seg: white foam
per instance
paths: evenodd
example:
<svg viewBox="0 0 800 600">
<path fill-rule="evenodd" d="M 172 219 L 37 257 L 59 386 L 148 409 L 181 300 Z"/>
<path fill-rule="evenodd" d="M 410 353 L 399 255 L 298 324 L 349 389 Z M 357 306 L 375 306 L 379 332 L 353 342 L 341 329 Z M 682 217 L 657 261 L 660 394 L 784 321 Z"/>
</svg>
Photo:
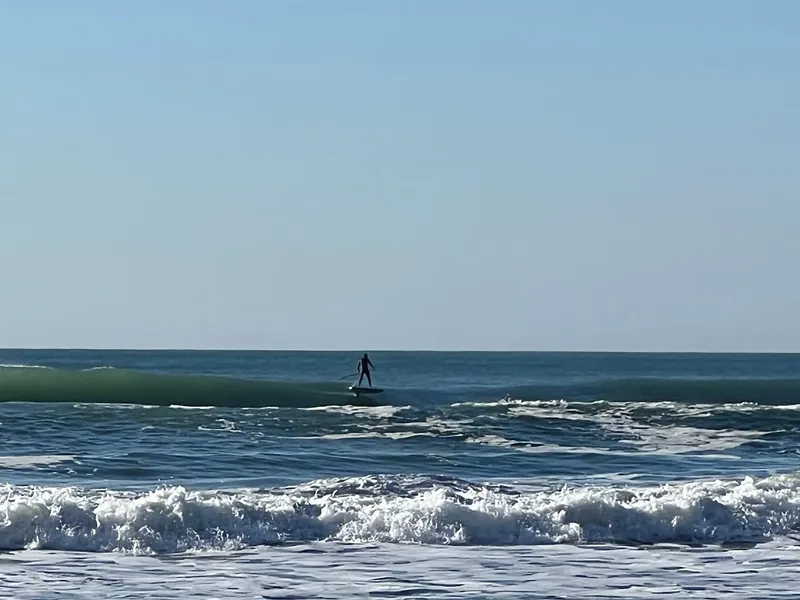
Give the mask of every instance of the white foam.
<svg viewBox="0 0 800 600">
<path fill-rule="evenodd" d="M 725 407 L 710 405 L 685 405 L 668 402 L 650 403 L 612 403 L 603 401 L 587 402 L 569 402 L 560 401 L 508 401 L 508 413 L 514 416 L 592 422 L 597 423 L 607 431 L 621 438 L 619 442 L 636 448 L 638 452 L 658 454 L 679 454 L 730 450 L 768 434 L 767 431 L 720 430 L 681 426 L 661 426 L 642 421 L 638 414 L 642 411 L 661 413 L 671 410 L 684 416 L 702 416 L 712 410 Z M 719 458 L 736 458 L 730 455 L 718 455 Z"/>
<path fill-rule="evenodd" d="M 475 401 L 451 403 L 451 407 L 493 408 L 497 407 L 516 406 L 549 407 L 560 407 L 564 408 L 569 407 L 572 403 L 562 399 L 550 400 L 528 400 L 516 399 L 508 396 L 496 401 L 480 402 Z M 602 401 L 593 401 L 591 402 L 582 402 L 579 404 L 590 405 L 596 405 L 604 402 Z"/>
<path fill-rule="evenodd" d="M 369 406 L 341 405 L 328 405 L 300 409 L 306 411 L 319 411 L 340 414 L 350 415 L 358 417 L 374 419 L 388 419 L 411 407 L 409 406 L 397 406 L 391 405 Z"/>
<path fill-rule="evenodd" d="M 636 439 L 622 439 L 621 443 L 632 445 L 642 451 L 654 453 L 679 454 L 694 452 L 720 451 L 733 449 L 751 440 L 763 436 L 763 432 L 755 431 L 713 430 L 688 427 L 654 427 L 630 426 L 624 430 L 626 434 L 633 434 L 637 435 Z"/>
<path fill-rule="evenodd" d="M 568 401 L 563 399 L 543 400 L 523 400 L 508 396 L 497 401 L 479 402 L 462 402 L 450 404 L 454 407 L 490 408 L 507 407 L 524 407 L 544 409 L 567 410 L 583 413 L 604 408 L 609 411 L 629 412 L 633 411 L 650 412 L 657 414 L 668 412 L 676 416 L 690 417 L 707 416 L 717 413 L 744 413 L 778 411 L 800 411 L 800 404 L 761 404 L 749 402 L 714 404 L 710 403 L 686 403 L 670 401 L 646 402 L 629 402 L 600 400 L 588 401 Z"/>
<path fill-rule="evenodd" d="M 471 444 L 476 444 L 496 447 L 500 447 L 530 454 L 550 454 L 554 453 L 577 454 L 622 455 L 629 454 L 625 452 L 595 447 L 571 446 L 541 443 L 530 441 L 511 440 L 495 434 L 487 434 L 472 437 L 468 437 L 465 441 Z"/>
<path fill-rule="evenodd" d="M 361 432 L 352 432 L 336 434 L 326 434 L 318 436 L 299 438 L 297 439 L 322 439 L 335 440 L 358 439 L 383 438 L 397 440 L 401 440 L 419 437 L 434 437 L 434 434 L 426 432 L 400 431 L 401 432 L 375 431 L 365 431 Z"/>
<path fill-rule="evenodd" d="M 407 426 L 414 426 L 426 428 L 437 434 L 462 434 L 474 426 L 471 419 L 443 419 L 436 417 L 428 417 L 422 422 L 411 422 L 404 424 Z"/>
<path fill-rule="evenodd" d="M 73 461 L 75 457 L 71 455 L 20 455 L 16 456 L 0 456 L 0 467 L 12 469 L 26 469 L 34 467 L 46 466 L 50 466 L 69 461 Z"/>
<path fill-rule="evenodd" d="M 222 432 L 241 433 L 245 432 L 239 429 L 236 423 L 233 421 L 221 418 L 214 421 L 222 425 L 218 427 L 212 427 L 201 425 L 196 428 L 201 431 L 214 432 Z"/>
<path fill-rule="evenodd" d="M 509 408 L 508 413 L 514 416 L 567 420 L 588 421 L 593 420 L 594 416 L 592 413 L 584 413 L 573 410 L 569 410 L 567 404 L 542 404 L 527 404 L 516 406 Z"/>
<path fill-rule="evenodd" d="M 229 550 L 266 544 L 335 540 L 351 543 L 368 542 L 489 545 L 604 542 L 635 543 L 710 543 L 760 541 L 794 533 L 800 520 L 800 477 L 794 474 L 760 479 L 701 481 L 658 487 L 622 488 L 603 486 L 568 488 L 532 493 L 510 493 L 483 486 L 457 484 L 413 484 L 398 480 L 347 480 L 331 486 L 320 485 L 281 492 L 250 490 L 232 492 L 190 491 L 180 487 L 163 487 L 148 493 L 8 486 L 0 493 L 0 549 L 49 549 L 157 553 L 193 550 Z"/>
</svg>

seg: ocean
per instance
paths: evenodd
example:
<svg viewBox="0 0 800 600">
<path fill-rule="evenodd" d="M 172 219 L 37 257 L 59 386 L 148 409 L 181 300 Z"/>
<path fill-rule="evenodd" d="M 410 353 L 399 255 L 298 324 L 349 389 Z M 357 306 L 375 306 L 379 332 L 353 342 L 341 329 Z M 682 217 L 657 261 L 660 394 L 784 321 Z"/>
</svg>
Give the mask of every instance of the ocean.
<svg viewBox="0 0 800 600">
<path fill-rule="evenodd" d="M 354 397 L 348 391 L 359 352 L 114 351 L 3 350 L 0 361 L 0 599 L 127 598 L 169 599 L 210 598 L 789 598 L 800 581 L 800 355 L 693 354 L 370 352 L 377 395 Z"/>
</svg>

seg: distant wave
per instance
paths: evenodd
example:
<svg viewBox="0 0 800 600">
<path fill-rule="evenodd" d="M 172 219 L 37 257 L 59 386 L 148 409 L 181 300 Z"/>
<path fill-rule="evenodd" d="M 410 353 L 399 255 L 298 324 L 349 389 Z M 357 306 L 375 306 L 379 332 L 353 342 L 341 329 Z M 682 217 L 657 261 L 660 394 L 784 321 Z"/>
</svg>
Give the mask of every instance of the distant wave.
<svg viewBox="0 0 800 600">
<path fill-rule="evenodd" d="M 600 400 L 624 402 L 666 402 L 728 404 L 751 402 L 763 404 L 789 404 L 800 403 L 800 378 L 717 378 L 640 377 L 602 380 L 572 385 L 539 386 L 533 385 L 506 390 L 510 396 L 526 400 L 552 399 L 581 400 Z"/>
<path fill-rule="evenodd" d="M 317 541 L 479 545 L 578 543 L 649 544 L 668 543 L 693 544 L 753 543 L 796 534 L 800 520 L 800 476 L 794 474 L 755 479 L 704 481 L 648 488 L 586 487 L 525 494 L 503 486 L 484 486 L 449 478 L 373 477 L 312 482 L 304 486 L 279 490 L 190 491 L 180 487 L 166 487 L 143 493 L 51 487 L 5 487 L 0 498 L 0 509 L 5 519 L 0 525 L 0 550 L 36 549 L 157 554 L 202 550 L 231 550 L 256 546 Z"/>
<path fill-rule="evenodd" d="M 203 375 L 158 374 L 103 366 L 81 370 L 65 370 L 35 365 L 0 365 L 0 402 L 124 403 L 128 404 L 239 407 L 313 407 L 344 405 L 379 406 L 385 404 L 376 397 L 356 399 L 346 391 L 346 383 L 316 382 L 302 383 Z M 422 399 L 433 404 L 441 402 L 453 403 L 455 393 L 466 398 L 455 403 L 486 404 L 508 398 L 526 402 L 558 400 L 585 402 L 671 403 L 718 405 L 800 405 L 800 377 L 775 379 L 737 378 L 713 379 L 639 377 L 559 384 L 529 385 L 521 387 L 481 387 L 447 391 L 437 390 L 397 390 L 404 401 Z"/>
<path fill-rule="evenodd" d="M 292 383 L 200 375 L 172 375 L 147 373 L 109 368 L 101 368 L 78 371 L 61 370 L 22 365 L 13 367 L 0 368 L 0 402 L 108 403 L 113 404 L 134 404 L 164 406 L 179 406 L 259 407 L 268 406 L 291 407 L 310 407 L 332 405 L 352 405 L 371 406 L 379 403 L 369 398 L 356 398 L 348 393 L 344 384 L 326 383 Z"/>
<path fill-rule="evenodd" d="M 599 392 L 604 400 L 702 402 L 715 404 L 724 403 L 757 402 L 762 403 L 800 403 L 800 378 L 768 379 L 695 379 L 673 378 L 634 378 L 614 381 L 600 385 Z"/>
</svg>

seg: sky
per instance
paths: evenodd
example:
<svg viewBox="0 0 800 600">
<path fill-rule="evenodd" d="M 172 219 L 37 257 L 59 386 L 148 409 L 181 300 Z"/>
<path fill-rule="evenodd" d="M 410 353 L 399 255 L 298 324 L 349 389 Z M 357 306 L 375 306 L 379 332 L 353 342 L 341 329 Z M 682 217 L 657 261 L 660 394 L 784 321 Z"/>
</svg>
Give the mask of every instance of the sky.
<svg viewBox="0 0 800 600">
<path fill-rule="evenodd" d="M 800 2 L 717 0 L 694 2 L 484 0 L 328 1 L 209 0 L 56 2 L 0 0 L 0 248 L 4 280 L 0 294 L 0 347 L 696 351 L 800 351 L 800 7 Z"/>
</svg>

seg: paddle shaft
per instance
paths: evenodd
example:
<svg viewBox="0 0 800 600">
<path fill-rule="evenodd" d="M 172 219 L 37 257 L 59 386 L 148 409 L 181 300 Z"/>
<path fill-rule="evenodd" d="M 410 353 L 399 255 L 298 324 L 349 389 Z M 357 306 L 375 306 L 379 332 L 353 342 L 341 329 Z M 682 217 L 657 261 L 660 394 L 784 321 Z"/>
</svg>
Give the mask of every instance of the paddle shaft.
<svg viewBox="0 0 800 600">
<path fill-rule="evenodd" d="M 347 378 L 356 376 L 360 374 L 360 372 L 355 372 L 357 373 L 350 374 L 339 378 L 338 381 L 339 381 L 343 380 Z M 373 370 L 375 370 L 375 368 L 373 365 Z"/>
</svg>

